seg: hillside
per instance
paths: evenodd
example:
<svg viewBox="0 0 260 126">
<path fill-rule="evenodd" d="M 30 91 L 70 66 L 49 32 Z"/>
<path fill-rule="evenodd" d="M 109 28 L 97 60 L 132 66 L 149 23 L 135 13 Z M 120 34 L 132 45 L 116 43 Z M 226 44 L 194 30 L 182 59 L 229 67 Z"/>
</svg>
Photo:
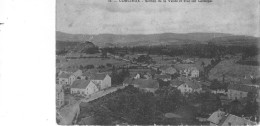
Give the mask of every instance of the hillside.
<svg viewBox="0 0 260 126">
<path fill-rule="evenodd" d="M 236 45 L 240 46 L 253 45 L 257 45 L 257 43 L 258 43 L 260 39 L 255 37 L 247 36 L 226 36 L 224 37 L 220 37 L 214 38 L 208 41 L 209 44 L 222 45 Z"/>
<path fill-rule="evenodd" d="M 174 44 L 200 43 L 204 43 L 216 37 L 232 36 L 230 35 L 232 34 L 214 33 L 195 33 L 179 34 L 171 33 L 151 34 L 130 34 L 126 35 L 106 34 L 93 35 L 73 34 L 69 34 L 57 31 L 56 33 L 56 37 L 57 41 L 72 42 L 77 42 L 92 41 L 95 45 L 100 46 L 114 45 L 125 46 L 150 45 L 162 45 L 160 44 L 169 45 Z"/>
</svg>

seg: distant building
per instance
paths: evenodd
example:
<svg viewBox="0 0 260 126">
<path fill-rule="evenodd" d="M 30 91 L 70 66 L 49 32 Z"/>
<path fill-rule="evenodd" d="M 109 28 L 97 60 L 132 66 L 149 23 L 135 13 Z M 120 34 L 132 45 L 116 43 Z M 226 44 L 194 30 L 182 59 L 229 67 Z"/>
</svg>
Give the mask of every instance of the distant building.
<svg viewBox="0 0 260 126">
<path fill-rule="evenodd" d="M 195 78 L 199 77 L 200 73 L 200 70 L 203 69 L 199 67 L 194 65 L 195 64 L 178 64 L 174 66 L 178 69 L 178 70 L 181 75 L 188 77 Z"/>
<path fill-rule="evenodd" d="M 151 79 L 152 77 L 151 73 L 147 73 L 143 75 L 143 78 L 146 79 Z"/>
<path fill-rule="evenodd" d="M 177 70 L 174 68 L 170 66 L 163 66 L 158 69 L 161 71 L 161 74 L 168 74 L 172 75 L 177 73 Z"/>
<path fill-rule="evenodd" d="M 241 99 L 242 98 L 247 97 L 247 95 L 249 92 L 256 93 L 257 90 L 256 87 L 252 86 L 245 85 L 239 84 L 229 84 L 228 89 L 228 93 L 227 91 L 228 97 L 228 98 L 233 100 L 237 99 Z"/>
<path fill-rule="evenodd" d="M 59 81 L 59 82 L 61 81 L 65 81 L 65 84 L 67 79 L 66 78 L 70 79 L 68 80 L 68 84 L 71 85 L 73 82 L 74 81 L 78 78 L 81 78 L 82 72 L 82 70 L 71 68 L 72 69 L 68 68 L 66 69 L 60 70 L 59 77 L 58 75 Z"/>
<path fill-rule="evenodd" d="M 167 74 L 166 76 L 166 74 L 160 75 L 162 74 L 157 74 L 153 77 L 156 79 L 159 79 L 165 81 L 170 81 L 171 80 L 171 76 Z"/>
<path fill-rule="evenodd" d="M 256 125 L 256 123 L 245 118 L 236 116 L 228 113 L 226 113 L 222 111 L 219 110 L 215 112 L 207 119 L 210 122 L 210 126 L 243 126 L 241 125 L 245 126 L 247 125 L 251 126 Z"/>
<path fill-rule="evenodd" d="M 61 73 L 58 77 L 58 83 L 62 85 L 71 85 L 76 79 L 76 78 L 73 74 L 67 73 Z"/>
<path fill-rule="evenodd" d="M 71 89 L 71 94 L 87 95 L 90 95 L 98 91 L 98 89 L 97 85 L 95 85 L 92 81 L 88 80 L 77 80 L 72 84 Z"/>
<path fill-rule="evenodd" d="M 136 79 L 132 81 L 131 84 L 135 87 L 142 89 L 149 92 L 154 92 L 159 88 L 159 84 L 156 80 L 150 79 Z"/>
<path fill-rule="evenodd" d="M 202 89 L 201 85 L 199 83 L 191 81 L 187 81 L 185 82 L 176 88 L 178 89 L 182 92 L 181 93 L 185 94 L 186 93 L 191 93 L 196 92 L 201 93 Z"/>
<path fill-rule="evenodd" d="M 136 73 L 133 78 L 136 79 L 140 79 L 141 75 L 138 73 Z"/>
<path fill-rule="evenodd" d="M 64 96 L 64 91 L 62 87 L 62 85 L 56 85 L 56 107 L 59 108 L 64 105 L 65 102 L 63 101 L 65 101 Z"/>
<path fill-rule="evenodd" d="M 185 69 L 184 68 L 184 72 L 183 70 L 185 76 L 188 76 L 186 77 L 190 76 L 191 78 L 195 78 L 199 77 L 199 70 L 195 67 L 190 67 Z"/>
<path fill-rule="evenodd" d="M 181 62 L 189 64 L 189 63 L 193 63 L 195 62 L 190 59 L 185 59 L 187 60 L 184 60 Z"/>
<path fill-rule="evenodd" d="M 60 71 L 59 75 L 64 73 L 73 75 L 77 78 L 81 76 L 82 74 L 82 70 L 78 69 L 70 68 L 65 68 L 67 69 L 60 70 Z"/>
<path fill-rule="evenodd" d="M 218 94 L 227 94 L 226 90 L 224 89 L 214 89 L 216 90 L 211 90 L 211 93 Z"/>
<path fill-rule="evenodd" d="M 200 73 L 198 69 L 196 68 L 192 68 L 190 71 L 190 77 L 195 78 L 199 77 L 199 73 Z"/>
</svg>

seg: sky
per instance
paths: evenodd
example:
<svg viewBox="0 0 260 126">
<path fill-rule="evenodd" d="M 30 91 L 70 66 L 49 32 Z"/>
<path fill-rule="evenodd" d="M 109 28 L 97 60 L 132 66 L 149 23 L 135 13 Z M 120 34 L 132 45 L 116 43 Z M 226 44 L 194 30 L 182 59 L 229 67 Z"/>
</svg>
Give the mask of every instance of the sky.
<svg viewBox="0 0 260 126">
<path fill-rule="evenodd" d="M 247 35 L 259 37 L 260 35 L 259 31 L 260 19 L 259 20 L 260 12 L 260 0 L 213 0 L 209 3 L 203 2 L 197 2 L 193 3 L 189 2 L 170 2 L 162 3 L 142 2 L 138 3 L 128 2 L 108 2 L 108 0 L 57 0 L 56 9 L 56 30 L 58 31 L 75 34 L 100 34 L 104 33 L 119 34 L 139 34 L 170 33 L 212 32 L 227 33 L 242 35 Z"/>
</svg>

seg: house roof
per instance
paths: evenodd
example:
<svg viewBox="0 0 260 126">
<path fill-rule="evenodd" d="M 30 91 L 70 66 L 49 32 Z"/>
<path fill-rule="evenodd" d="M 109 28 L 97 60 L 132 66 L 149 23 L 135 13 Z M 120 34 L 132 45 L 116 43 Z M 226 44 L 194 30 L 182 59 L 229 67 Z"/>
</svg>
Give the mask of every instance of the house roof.
<svg viewBox="0 0 260 126">
<path fill-rule="evenodd" d="M 202 70 L 202 67 L 201 67 L 197 65 L 197 66 L 194 64 L 177 64 L 173 66 L 178 70 L 182 70 L 186 69 L 197 70 L 195 69 L 199 70 Z"/>
<path fill-rule="evenodd" d="M 159 69 L 167 72 L 176 73 L 177 71 L 174 67 L 168 66 L 161 66 Z"/>
<path fill-rule="evenodd" d="M 71 75 L 72 74 L 66 73 L 62 73 L 57 77 L 60 78 L 69 78 Z"/>
<path fill-rule="evenodd" d="M 133 78 L 125 78 L 123 82 L 123 83 L 128 84 L 132 84 L 133 80 Z"/>
<path fill-rule="evenodd" d="M 228 114 L 228 115 L 223 117 L 220 121 L 219 125 L 221 126 L 227 123 L 231 123 L 231 125 L 256 125 L 256 123 L 244 118 L 240 117 L 230 114 Z"/>
<path fill-rule="evenodd" d="M 173 68 L 170 66 L 160 66 L 159 69 L 163 70 L 167 70 L 169 68 Z"/>
<path fill-rule="evenodd" d="M 63 71 L 69 72 L 73 73 L 79 70 L 80 69 L 74 68 L 65 68 L 60 71 Z"/>
<path fill-rule="evenodd" d="M 128 69 L 130 73 L 131 72 L 151 72 L 151 70 L 150 69 L 146 69 L 140 68 L 142 69 Z"/>
<path fill-rule="evenodd" d="M 215 112 L 211 114 L 211 115 L 207 120 L 215 124 L 219 124 L 221 119 L 222 119 L 225 114 L 225 112 L 219 110 Z"/>
<path fill-rule="evenodd" d="M 197 89 L 201 88 L 201 84 L 199 82 L 195 81 L 186 81 L 185 84 L 186 84 L 193 89 Z"/>
<path fill-rule="evenodd" d="M 84 72 L 82 75 L 83 76 L 91 77 L 92 75 L 97 73 L 99 71 L 96 69 L 91 69 L 89 70 Z"/>
<path fill-rule="evenodd" d="M 90 80 L 86 80 L 82 79 L 83 80 L 75 80 L 71 86 L 71 88 L 85 89 L 88 85 L 90 82 Z"/>
<path fill-rule="evenodd" d="M 184 82 L 189 80 L 189 78 L 182 76 L 181 76 L 177 78 L 179 79 L 177 80 L 183 81 L 184 81 Z"/>
<path fill-rule="evenodd" d="M 256 123 L 244 118 L 240 117 L 230 114 L 226 113 L 222 111 L 218 110 L 219 111 L 214 112 L 207 120 L 215 124 L 220 126 L 225 125 L 228 123 L 231 123 L 231 125 L 256 125 Z"/>
<path fill-rule="evenodd" d="M 228 89 L 237 90 L 237 91 L 250 92 L 256 92 L 257 91 L 256 87 L 247 85 L 239 84 L 229 84 Z"/>
<path fill-rule="evenodd" d="M 158 84 L 157 80 L 149 79 L 137 79 L 132 82 L 132 83 L 136 85 L 138 85 L 138 87 L 143 88 L 152 88 L 156 89 L 159 88 L 159 82 Z"/>
<path fill-rule="evenodd" d="M 56 92 L 59 93 L 57 92 L 62 92 L 62 89 L 63 91 L 62 85 L 56 84 Z"/>
<path fill-rule="evenodd" d="M 172 86 L 176 86 L 177 87 L 184 83 L 184 82 L 177 79 L 173 79 L 175 80 L 171 80 L 170 83 Z"/>
<path fill-rule="evenodd" d="M 105 78 L 107 74 L 99 73 L 95 73 L 97 74 L 92 74 L 94 75 L 90 78 L 93 80 L 104 80 L 104 78 Z"/>
<path fill-rule="evenodd" d="M 154 78 L 159 79 L 164 79 L 171 78 L 171 76 L 169 75 L 163 74 L 165 75 L 157 74 L 154 76 Z"/>
</svg>

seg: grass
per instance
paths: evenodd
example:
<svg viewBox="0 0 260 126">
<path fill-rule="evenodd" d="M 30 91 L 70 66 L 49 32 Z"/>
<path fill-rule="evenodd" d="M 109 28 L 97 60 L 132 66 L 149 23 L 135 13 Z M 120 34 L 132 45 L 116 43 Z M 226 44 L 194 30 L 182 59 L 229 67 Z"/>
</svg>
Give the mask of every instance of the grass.
<svg viewBox="0 0 260 126">
<path fill-rule="evenodd" d="M 80 65 L 84 66 L 89 65 L 93 65 L 97 66 L 102 65 L 106 66 L 107 62 L 108 63 L 115 65 L 121 65 L 126 64 L 128 63 L 119 60 L 111 59 L 94 58 L 88 58 L 86 59 L 71 59 L 67 62 L 63 63 L 62 67 L 63 65 L 63 67 L 74 66 L 80 66 Z"/>
<path fill-rule="evenodd" d="M 230 60 L 226 60 L 222 61 L 210 71 L 209 75 L 209 79 L 213 80 L 214 79 L 222 80 L 222 75 L 225 74 L 225 81 L 238 81 L 243 78 L 244 78 L 245 74 L 246 76 L 250 75 L 257 76 L 259 71 L 258 66 L 242 65 L 236 63 L 236 60 L 232 59 L 228 59 Z"/>
</svg>

